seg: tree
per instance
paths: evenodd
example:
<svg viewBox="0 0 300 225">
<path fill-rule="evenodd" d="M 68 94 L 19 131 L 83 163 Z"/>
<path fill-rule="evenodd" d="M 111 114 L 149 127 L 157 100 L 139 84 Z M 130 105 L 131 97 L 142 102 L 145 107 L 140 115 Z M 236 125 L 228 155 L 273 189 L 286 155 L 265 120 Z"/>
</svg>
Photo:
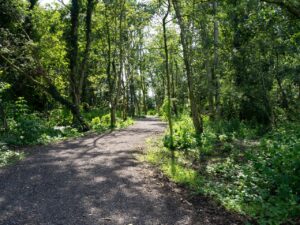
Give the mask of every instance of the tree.
<svg viewBox="0 0 300 225">
<path fill-rule="evenodd" d="M 170 149 L 173 149 L 173 132 L 172 115 L 171 106 L 172 108 L 171 95 L 171 80 L 170 76 L 169 59 L 169 53 L 168 44 L 166 27 L 167 21 L 171 7 L 170 1 L 168 0 L 167 3 L 167 10 L 165 16 L 164 14 L 162 25 L 163 23 L 163 38 L 164 42 L 165 60 L 165 66 L 167 85 L 167 106 L 168 120 L 170 135 Z"/>
<path fill-rule="evenodd" d="M 193 122 L 195 128 L 197 133 L 200 134 L 203 132 L 203 126 L 201 118 L 198 111 L 196 103 L 194 94 L 193 75 L 191 65 L 190 53 L 191 54 L 188 38 L 187 30 L 187 26 L 184 20 L 183 20 L 180 3 L 176 0 L 171 1 L 173 4 L 180 29 L 180 34 L 181 42 L 183 50 L 183 55 L 186 72 L 188 82 L 189 96 L 191 111 Z"/>
</svg>

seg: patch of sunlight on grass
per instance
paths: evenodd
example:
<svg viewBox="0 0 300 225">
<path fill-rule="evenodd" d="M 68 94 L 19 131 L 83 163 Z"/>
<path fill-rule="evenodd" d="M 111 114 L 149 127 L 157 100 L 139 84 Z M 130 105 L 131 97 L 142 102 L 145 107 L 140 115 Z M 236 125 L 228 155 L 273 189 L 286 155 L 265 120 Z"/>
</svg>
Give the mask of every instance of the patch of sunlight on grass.
<svg viewBox="0 0 300 225">
<path fill-rule="evenodd" d="M 13 164 L 20 160 L 24 159 L 25 155 L 25 153 L 24 152 L 20 152 L 9 150 L 1 150 L 0 148 L 0 167 L 3 167 L 8 165 Z"/>
<path fill-rule="evenodd" d="M 196 190 L 202 186 L 203 185 L 203 181 L 202 177 L 198 175 L 196 171 L 192 169 L 186 168 L 183 166 L 179 165 L 177 161 L 172 162 L 172 160 L 168 160 L 161 165 L 161 168 L 164 174 L 168 176 L 172 181 L 176 183 L 185 185 L 189 187 L 194 190 Z"/>
<path fill-rule="evenodd" d="M 144 156 L 144 160 L 148 162 L 153 165 L 158 166 L 165 175 L 171 180 L 176 183 L 180 184 L 185 185 L 194 190 L 199 189 L 203 184 L 203 178 L 193 169 L 187 168 L 178 161 L 178 157 L 181 153 L 175 152 L 173 160 L 172 157 L 172 152 L 159 144 L 159 141 L 151 140 L 147 141 L 148 146 L 146 155 Z"/>
</svg>

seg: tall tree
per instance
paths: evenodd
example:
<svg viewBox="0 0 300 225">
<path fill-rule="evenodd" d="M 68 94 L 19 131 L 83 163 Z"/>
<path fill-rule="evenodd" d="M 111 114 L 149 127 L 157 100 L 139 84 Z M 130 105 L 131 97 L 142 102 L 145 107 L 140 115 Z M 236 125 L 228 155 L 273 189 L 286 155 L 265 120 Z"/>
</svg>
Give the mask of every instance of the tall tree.
<svg viewBox="0 0 300 225">
<path fill-rule="evenodd" d="M 163 38 L 164 42 L 165 60 L 165 68 L 167 84 L 167 108 L 168 120 L 170 136 L 170 147 L 172 150 L 174 146 L 173 143 L 173 128 L 172 117 L 172 113 L 171 106 L 172 108 L 171 95 L 171 80 L 170 75 L 169 56 L 168 42 L 167 35 L 167 31 L 166 27 L 167 21 L 171 7 L 170 0 L 167 0 L 167 10 L 163 18 L 163 23 L 162 21 L 163 27 Z"/>
<path fill-rule="evenodd" d="M 180 37 L 183 50 L 183 55 L 186 72 L 188 84 L 190 105 L 192 117 L 194 126 L 197 133 L 197 134 L 201 134 L 203 131 L 203 126 L 201 117 L 197 108 L 197 106 L 194 94 L 193 76 L 193 72 L 192 72 L 190 55 L 191 53 L 190 48 L 190 44 L 188 40 L 188 28 L 186 23 L 183 18 L 182 13 L 182 11 L 180 3 L 178 0 L 172 0 L 176 15 L 180 29 Z"/>
</svg>

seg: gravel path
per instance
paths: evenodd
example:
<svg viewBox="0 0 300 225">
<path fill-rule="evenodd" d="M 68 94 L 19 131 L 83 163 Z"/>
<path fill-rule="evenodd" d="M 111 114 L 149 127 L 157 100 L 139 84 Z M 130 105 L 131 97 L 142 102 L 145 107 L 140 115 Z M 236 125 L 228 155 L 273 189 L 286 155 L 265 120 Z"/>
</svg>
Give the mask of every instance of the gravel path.
<svg viewBox="0 0 300 225">
<path fill-rule="evenodd" d="M 165 124 L 155 119 L 139 120 L 131 127 L 100 136 L 96 135 L 48 146 L 36 147 L 32 155 L 16 165 L 0 170 L 0 225 L 18 224 L 23 225 L 84 225 L 95 225 L 110 224 L 114 225 L 161 224 L 179 225 L 192 224 L 225 224 L 224 215 L 217 217 L 213 206 L 208 210 L 201 208 L 207 208 L 205 201 L 199 211 L 203 212 L 200 219 L 195 214 L 195 208 L 182 200 L 178 194 L 163 186 L 160 180 L 155 177 L 151 168 L 137 161 L 134 155 L 140 152 L 145 143 L 146 138 L 162 133 L 165 128 Z"/>
<path fill-rule="evenodd" d="M 0 225 L 16 224 L 40 225 L 45 224 L 77 225 L 84 224 L 90 225 L 99 224 L 191 224 L 191 212 L 181 205 L 180 201 L 174 197 L 170 193 L 166 193 L 158 182 L 148 176 L 151 171 L 136 160 L 134 155 L 144 144 L 147 137 L 163 132 L 166 124 L 154 119 L 138 120 L 132 127 L 104 135 L 86 137 L 50 146 L 39 147 L 33 155 L 14 166 L 0 170 Z"/>
</svg>

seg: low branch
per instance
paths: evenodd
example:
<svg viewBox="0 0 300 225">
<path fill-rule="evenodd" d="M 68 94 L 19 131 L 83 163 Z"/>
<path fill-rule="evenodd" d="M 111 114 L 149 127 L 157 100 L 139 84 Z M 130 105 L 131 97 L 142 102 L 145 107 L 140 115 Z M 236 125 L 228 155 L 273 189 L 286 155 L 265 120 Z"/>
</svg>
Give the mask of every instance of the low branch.
<svg viewBox="0 0 300 225">
<path fill-rule="evenodd" d="M 83 131 L 87 131 L 90 129 L 88 125 L 84 120 L 80 113 L 79 107 L 78 107 L 62 96 L 59 92 L 56 87 L 47 76 L 45 71 L 42 69 L 38 70 L 38 75 L 42 76 L 46 82 L 46 84 L 44 84 L 40 82 L 35 79 L 25 71 L 17 66 L 10 60 L 6 57 L 1 54 L 0 53 L 1 58 L 5 60 L 9 65 L 22 74 L 36 85 L 38 86 L 47 93 L 55 100 L 61 104 L 62 105 L 69 109 L 80 124 L 80 130 Z"/>
</svg>

